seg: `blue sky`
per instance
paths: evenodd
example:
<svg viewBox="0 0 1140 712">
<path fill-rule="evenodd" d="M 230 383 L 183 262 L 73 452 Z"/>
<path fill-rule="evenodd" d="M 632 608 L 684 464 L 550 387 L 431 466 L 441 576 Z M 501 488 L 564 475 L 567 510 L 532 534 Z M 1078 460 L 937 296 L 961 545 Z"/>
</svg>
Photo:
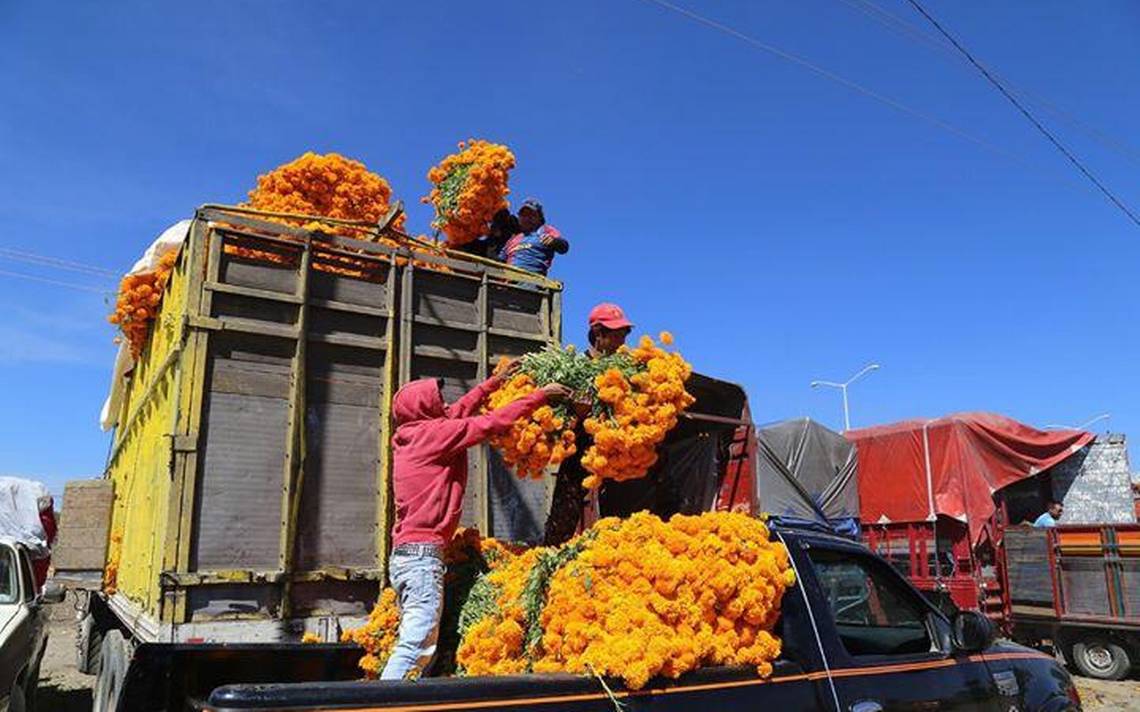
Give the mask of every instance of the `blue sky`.
<svg viewBox="0 0 1140 712">
<path fill-rule="evenodd" d="M 758 421 L 808 414 L 835 428 L 842 424 L 839 393 L 810 390 L 812 378 L 841 380 L 872 359 L 884 366 L 851 390 L 855 426 L 964 410 L 997 410 L 1034 424 L 1079 423 L 1108 410 L 1112 429 L 1140 436 L 1137 309 L 1140 231 L 1083 181 L 998 94 L 958 60 L 872 20 L 861 0 L 755 1 L 676 0 L 687 8 L 803 57 L 983 140 L 986 148 L 646 0 L 376 3 L 350 2 L 38 3 L 0 3 L 0 161 L 0 246 L 124 271 L 158 232 L 202 203 L 241 201 L 257 175 L 307 150 L 343 152 L 385 176 L 409 207 L 412 228 L 427 229 L 425 171 L 459 140 L 473 135 L 509 143 L 520 160 L 512 181 L 516 199 L 536 194 L 573 246 L 553 270 L 566 284 L 566 334 L 579 341 L 585 314 L 598 300 L 618 301 L 645 330 L 671 329 L 698 370 L 746 385 Z M 1048 1 L 967 4 L 928 0 L 926 6 L 1002 77 L 1064 109 L 1065 117 L 1030 104 L 1127 203 L 1139 208 L 1140 8 L 1124 0 L 1087 5 Z M 108 300 L 100 294 L 0 275 L 0 473 L 36 476 L 60 491 L 63 480 L 100 473 L 109 443 L 95 425 L 114 355 Z M 114 291 L 114 281 L 0 258 L 0 270 Z M 904 0 L 874 0 L 877 6 L 930 34 Z M 1103 134 L 1076 127 L 1071 115 Z"/>
</svg>

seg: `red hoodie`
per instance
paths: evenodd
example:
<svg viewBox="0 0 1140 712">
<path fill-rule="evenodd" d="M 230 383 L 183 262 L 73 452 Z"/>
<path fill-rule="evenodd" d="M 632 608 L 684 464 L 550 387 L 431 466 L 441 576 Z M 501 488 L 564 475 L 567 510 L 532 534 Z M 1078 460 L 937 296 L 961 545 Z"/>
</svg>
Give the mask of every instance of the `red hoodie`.
<svg viewBox="0 0 1140 712">
<path fill-rule="evenodd" d="M 450 540 L 458 524 L 467 480 L 467 449 L 509 429 L 514 420 L 530 414 L 545 402 L 545 393 L 536 391 L 508 405 L 484 415 L 477 414 L 486 396 L 498 387 L 500 379 L 493 377 L 475 388 L 449 407 L 445 406 L 436 379 L 422 379 L 410 382 L 398 390 L 392 402 L 396 428 L 393 440 L 393 475 L 396 504 L 396 521 L 393 538 L 394 546 L 409 543 L 432 543 L 441 545 Z"/>
</svg>

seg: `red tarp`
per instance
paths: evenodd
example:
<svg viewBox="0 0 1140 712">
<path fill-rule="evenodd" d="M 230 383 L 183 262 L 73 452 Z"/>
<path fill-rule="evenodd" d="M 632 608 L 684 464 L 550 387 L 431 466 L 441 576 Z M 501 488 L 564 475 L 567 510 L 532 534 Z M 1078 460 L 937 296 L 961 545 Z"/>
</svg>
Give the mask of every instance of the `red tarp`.
<svg viewBox="0 0 1140 712">
<path fill-rule="evenodd" d="M 1040 431 L 1007 417 L 988 413 L 960 413 L 932 420 L 914 420 L 850 431 L 845 434 L 857 447 L 861 519 L 864 524 L 931 521 L 941 514 L 968 523 L 972 542 L 977 542 L 986 523 L 995 511 L 993 492 L 1053 466 L 1094 440 L 1093 433 L 1069 430 Z"/>
</svg>

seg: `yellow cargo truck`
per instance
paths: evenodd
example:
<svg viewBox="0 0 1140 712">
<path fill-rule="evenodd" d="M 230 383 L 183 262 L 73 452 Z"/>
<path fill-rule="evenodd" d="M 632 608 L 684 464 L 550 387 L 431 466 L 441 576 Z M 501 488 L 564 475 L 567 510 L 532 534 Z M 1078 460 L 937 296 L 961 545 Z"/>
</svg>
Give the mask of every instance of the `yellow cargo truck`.
<svg viewBox="0 0 1140 712">
<path fill-rule="evenodd" d="M 355 677 L 358 651 L 338 644 L 340 631 L 363 622 L 383 583 L 391 516 L 388 406 L 398 385 L 421 376 L 441 378 L 449 401 L 487 376 L 497 358 L 532 351 L 560 340 L 560 284 L 489 261 L 448 252 L 384 228 L 348 223 L 366 240 L 294 228 L 267 214 L 209 205 L 195 213 L 145 349 L 128 375 L 105 477 L 113 491 L 104 573 L 88 586 L 80 626 L 80 669 L 97 675 L 94 710 L 191 709 L 221 683 L 281 680 L 335 680 Z M 548 483 L 519 480 L 491 462 L 485 448 L 472 456 L 464 523 L 509 540 L 539 539 Z M 321 644 L 300 644 L 304 633 L 316 634 Z"/>
</svg>

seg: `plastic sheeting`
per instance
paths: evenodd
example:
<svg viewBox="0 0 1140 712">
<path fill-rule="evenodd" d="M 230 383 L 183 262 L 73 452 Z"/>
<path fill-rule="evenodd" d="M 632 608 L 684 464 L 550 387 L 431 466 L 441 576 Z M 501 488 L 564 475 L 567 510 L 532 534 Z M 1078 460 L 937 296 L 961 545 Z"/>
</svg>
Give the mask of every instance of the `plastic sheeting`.
<svg viewBox="0 0 1140 712">
<path fill-rule="evenodd" d="M 123 341 L 119 346 L 114 365 L 110 389 L 99 416 L 101 430 L 107 431 L 116 426 L 125 385 L 124 377 L 135 366 L 128 343 Z M 142 274 L 154 270 L 162 257 L 170 251 L 179 249 L 189 232 L 192 220 L 182 220 L 169 227 L 158 236 L 126 275 Z"/>
<path fill-rule="evenodd" d="M 931 420 L 914 420 L 850 431 L 845 436 L 857 445 L 861 518 L 864 524 L 931 521 L 941 514 L 967 523 L 972 542 L 978 543 L 985 526 L 996 510 L 993 495 L 997 490 L 1048 469 L 1077 452 L 1094 439 L 1093 433 L 1071 430 L 1041 431 L 1004 416 L 987 413 L 962 413 Z"/>
<path fill-rule="evenodd" d="M 40 517 L 40 510 L 52 507 L 52 497 L 47 488 L 39 482 L 12 477 L 0 476 L 0 537 L 10 538 L 27 546 L 33 558 L 42 558 L 50 555 L 50 544 Z"/>
<path fill-rule="evenodd" d="M 760 510 L 788 521 L 814 522 L 850 535 L 858 534 L 859 501 L 856 447 L 841 435 L 807 418 L 799 418 L 760 428 L 757 433 L 759 455 L 756 479 L 756 497 Z"/>
</svg>

